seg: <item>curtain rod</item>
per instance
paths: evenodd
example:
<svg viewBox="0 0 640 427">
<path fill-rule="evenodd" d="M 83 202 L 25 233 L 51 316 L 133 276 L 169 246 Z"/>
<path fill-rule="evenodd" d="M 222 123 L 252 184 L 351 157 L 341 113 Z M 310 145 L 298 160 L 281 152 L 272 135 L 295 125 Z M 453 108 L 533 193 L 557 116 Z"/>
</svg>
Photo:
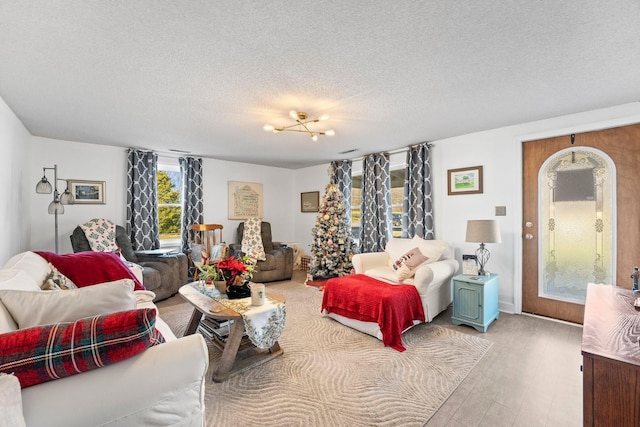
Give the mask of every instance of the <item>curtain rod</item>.
<svg viewBox="0 0 640 427">
<path fill-rule="evenodd" d="M 414 144 L 407 147 L 389 151 L 384 151 L 381 153 L 386 153 L 390 155 L 396 154 L 408 151 L 409 148 L 417 146 L 422 144 L 424 143 L 420 143 L 418 144 Z M 356 161 L 363 160 L 366 155 L 362 156 L 356 158 L 350 159 L 352 162 Z M 432 143 L 428 142 L 423 142 L 426 143 L 429 148 L 436 146 Z M 374 154 L 372 153 L 368 153 L 367 155 L 370 154 Z"/>
</svg>

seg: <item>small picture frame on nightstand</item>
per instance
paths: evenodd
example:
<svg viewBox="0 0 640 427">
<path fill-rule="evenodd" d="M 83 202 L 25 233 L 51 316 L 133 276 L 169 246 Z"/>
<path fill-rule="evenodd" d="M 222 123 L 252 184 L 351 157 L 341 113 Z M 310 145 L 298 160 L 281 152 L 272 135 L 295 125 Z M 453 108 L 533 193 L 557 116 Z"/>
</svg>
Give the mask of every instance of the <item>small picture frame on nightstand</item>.
<svg viewBox="0 0 640 427">
<path fill-rule="evenodd" d="M 464 254 L 462 256 L 463 263 L 462 261 L 462 273 L 466 275 L 478 275 L 478 270 L 477 259 L 476 255 Z"/>
</svg>

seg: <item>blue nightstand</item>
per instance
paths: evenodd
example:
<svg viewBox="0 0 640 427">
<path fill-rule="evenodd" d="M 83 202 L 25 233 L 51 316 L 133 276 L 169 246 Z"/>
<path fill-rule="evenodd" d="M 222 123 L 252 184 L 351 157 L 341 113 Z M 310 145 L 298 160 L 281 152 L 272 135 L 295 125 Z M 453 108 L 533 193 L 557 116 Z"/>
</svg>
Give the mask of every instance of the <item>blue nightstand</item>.
<svg viewBox="0 0 640 427">
<path fill-rule="evenodd" d="M 498 304 L 498 274 L 492 274 L 487 276 L 456 275 L 453 279 L 453 308 L 452 323 L 456 325 L 465 324 L 473 327 L 481 332 L 486 332 L 487 328 L 492 321 L 498 319 L 499 315 Z"/>
</svg>

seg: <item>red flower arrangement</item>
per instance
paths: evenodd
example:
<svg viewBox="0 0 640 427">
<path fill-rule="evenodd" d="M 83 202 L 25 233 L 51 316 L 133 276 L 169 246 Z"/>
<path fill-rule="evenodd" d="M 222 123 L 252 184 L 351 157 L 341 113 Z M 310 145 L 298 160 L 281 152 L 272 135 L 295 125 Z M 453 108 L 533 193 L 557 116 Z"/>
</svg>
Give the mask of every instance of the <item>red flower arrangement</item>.
<svg viewBox="0 0 640 427">
<path fill-rule="evenodd" d="M 242 280 L 242 281 L 251 279 L 253 273 L 254 265 L 243 258 L 241 259 L 229 257 L 215 262 L 213 264 L 221 275 L 224 277 L 228 284 L 234 284 L 239 276 Z"/>
</svg>

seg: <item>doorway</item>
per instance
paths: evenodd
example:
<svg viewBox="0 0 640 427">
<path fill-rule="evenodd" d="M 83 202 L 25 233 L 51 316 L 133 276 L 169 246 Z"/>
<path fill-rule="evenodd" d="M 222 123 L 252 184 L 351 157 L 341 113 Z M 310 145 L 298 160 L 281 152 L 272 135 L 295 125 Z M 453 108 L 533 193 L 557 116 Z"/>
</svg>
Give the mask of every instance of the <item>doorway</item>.
<svg viewBox="0 0 640 427">
<path fill-rule="evenodd" d="M 640 195 L 638 191 L 640 172 L 640 124 L 527 142 L 523 142 L 523 244 L 522 311 L 581 324 L 584 316 L 584 299 L 587 283 L 610 283 L 630 289 L 632 281 L 629 277 L 635 265 L 640 264 Z"/>
</svg>

